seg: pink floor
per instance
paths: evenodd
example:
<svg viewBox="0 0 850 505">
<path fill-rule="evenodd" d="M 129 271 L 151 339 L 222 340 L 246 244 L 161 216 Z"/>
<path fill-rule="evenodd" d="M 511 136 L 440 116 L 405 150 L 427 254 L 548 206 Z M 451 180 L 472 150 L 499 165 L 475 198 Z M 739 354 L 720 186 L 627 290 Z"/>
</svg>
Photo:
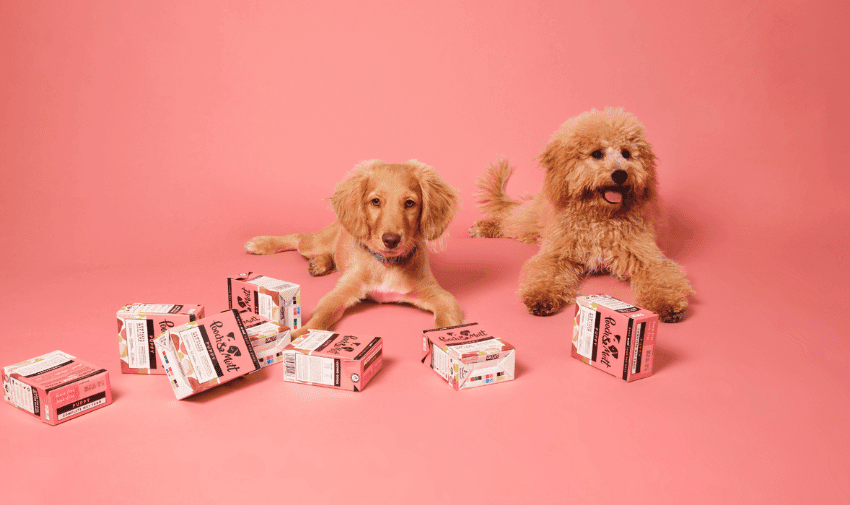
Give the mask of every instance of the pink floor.
<svg viewBox="0 0 850 505">
<path fill-rule="evenodd" d="M 286 2 L 0 2 L 0 323 L 0 366 L 59 349 L 110 370 L 115 404 L 51 428 L 6 405 L 0 406 L 0 503 L 186 503 L 849 503 L 850 334 L 846 328 L 850 215 L 848 200 L 848 6 L 843 3 L 757 2 L 606 2 L 424 3 L 419 8 L 386 1 L 297 7 Z M 359 394 L 284 383 L 280 365 L 179 403 L 163 377 L 120 375 L 114 312 L 128 302 L 201 303 L 210 313 L 226 309 L 226 276 L 249 270 L 298 283 L 307 313 L 339 277 L 311 278 L 297 253 L 255 258 L 241 251 L 251 236 L 314 230 L 334 219 L 325 199 L 354 163 L 371 158 L 400 161 L 415 157 L 434 166 L 465 199 L 444 252 L 431 256 L 435 276 L 458 298 L 468 317 L 517 346 L 518 378 L 510 383 L 456 393 L 417 359 L 431 315 L 408 306 L 367 304 L 345 316 L 337 331 L 385 338 L 384 370 Z M 469 239 L 465 231 L 477 217 L 474 180 L 498 154 L 518 165 L 508 191 L 516 195 L 539 190 L 543 176 L 534 159 L 551 134 L 569 116 L 609 105 L 623 106 L 641 119 L 660 159 L 659 174 L 669 222 L 661 241 L 666 252 L 685 267 L 697 293 L 684 323 L 660 325 L 655 376 L 626 385 L 569 357 L 572 308 L 550 318 L 531 317 L 516 297 L 519 268 L 537 248 L 506 240 Z M 634 299 L 629 286 L 608 276 L 587 279 L 582 290 Z"/>
</svg>

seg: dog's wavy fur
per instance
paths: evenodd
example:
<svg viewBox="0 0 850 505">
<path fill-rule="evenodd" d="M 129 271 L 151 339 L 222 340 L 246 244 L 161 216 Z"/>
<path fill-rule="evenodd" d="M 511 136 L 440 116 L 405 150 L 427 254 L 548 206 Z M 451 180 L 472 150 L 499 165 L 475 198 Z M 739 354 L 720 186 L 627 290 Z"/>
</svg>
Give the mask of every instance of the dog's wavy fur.
<svg viewBox="0 0 850 505">
<path fill-rule="evenodd" d="M 463 313 L 456 299 L 438 284 L 431 272 L 428 260 L 429 243 L 440 240 L 458 210 L 459 202 L 457 191 L 446 183 L 433 168 L 415 160 L 399 164 L 388 164 L 378 159 L 360 163 L 336 188 L 330 202 L 338 219 L 318 233 L 255 237 L 245 244 L 245 250 L 252 254 L 269 254 L 295 249 L 309 260 L 309 273 L 314 276 L 325 275 L 337 269 L 342 274 L 335 288 L 320 300 L 307 323 L 292 335 L 297 337 L 310 329 L 328 329 L 340 319 L 346 309 L 367 298 L 380 302 L 404 302 L 432 312 L 435 317 L 435 327 L 453 326 L 463 323 Z"/>
<path fill-rule="evenodd" d="M 540 252 L 525 263 L 521 272 L 519 295 L 531 314 L 542 316 L 554 314 L 573 302 L 587 273 L 608 271 L 618 278 L 630 281 L 636 295 L 636 304 L 659 314 L 662 321 L 675 322 L 682 319 L 693 291 L 680 266 L 664 256 L 657 244 L 653 222 L 660 213 L 656 185 L 656 157 L 650 144 L 646 141 L 643 127 L 634 116 L 618 108 L 608 108 L 602 111 L 593 110 L 568 120 L 552 137 L 539 156 L 540 165 L 545 169 L 543 192 L 524 200 L 516 200 L 507 195 L 505 187 L 513 169 L 505 159 L 498 159 L 478 182 L 480 207 L 486 216 L 470 228 L 471 237 L 508 237 L 527 243 L 541 243 Z"/>
</svg>

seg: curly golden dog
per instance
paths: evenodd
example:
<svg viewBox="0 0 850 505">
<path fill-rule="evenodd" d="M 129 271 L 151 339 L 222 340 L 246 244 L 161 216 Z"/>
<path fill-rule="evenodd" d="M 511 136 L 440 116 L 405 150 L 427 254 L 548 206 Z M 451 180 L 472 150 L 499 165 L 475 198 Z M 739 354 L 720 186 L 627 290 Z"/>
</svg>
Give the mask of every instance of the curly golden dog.
<svg viewBox="0 0 850 505">
<path fill-rule="evenodd" d="M 308 322 L 292 334 L 297 337 L 310 329 L 327 329 L 339 320 L 346 309 L 367 298 L 379 302 L 405 302 L 431 312 L 435 315 L 435 328 L 463 324 L 463 313 L 456 299 L 438 284 L 431 272 L 428 259 L 428 243 L 441 237 L 458 210 L 459 202 L 457 191 L 446 183 L 433 168 L 415 160 L 399 164 L 388 164 L 378 159 L 360 163 L 337 187 L 330 201 L 338 219 L 318 233 L 255 237 L 245 244 L 245 250 L 252 254 L 270 254 L 295 249 L 309 260 L 309 275 L 320 276 L 338 270 L 342 274 L 335 288 L 319 301 Z"/>
<path fill-rule="evenodd" d="M 545 172 L 543 191 L 531 198 L 520 201 L 508 197 L 504 190 L 513 168 L 504 160 L 498 160 L 478 182 L 480 206 L 486 217 L 474 223 L 470 230 L 471 237 L 506 237 L 529 243 L 540 243 L 541 250 L 522 266 L 519 295 L 531 314 L 542 316 L 553 314 L 574 302 L 585 274 L 607 271 L 622 280 L 629 280 L 636 295 L 636 304 L 659 314 L 662 321 L 676 322 L 682 319 L 693 291 L 681 267 L 664 255 L 657 245 L 655 232 L 649 215 L 657 209 L 655 154 L 645 137 L 644 129 L 634 116 L 618 108 L 607 108 L 602 111 L 593 110 L 568 120 L 552 137 L 538 158 Z"/>
</svg>

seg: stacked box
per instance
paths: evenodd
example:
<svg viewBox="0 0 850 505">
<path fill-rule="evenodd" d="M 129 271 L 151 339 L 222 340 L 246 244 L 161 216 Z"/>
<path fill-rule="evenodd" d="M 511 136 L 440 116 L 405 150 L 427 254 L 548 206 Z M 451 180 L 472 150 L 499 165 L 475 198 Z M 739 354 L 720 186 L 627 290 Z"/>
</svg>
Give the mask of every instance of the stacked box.
<svg viewBox="0 0 850 505">
<path fill-rule="evenodd" d="M 165 367 L 167 375 L 177 398 L 182 399 L 259 370 L 260 366 L 251 343 L 239 314 L 236 310 L 231 310 L 174 328 L 155 339 L 155 345 Z"/>
<path fill-rule="evenodd" d="M 60 351 L 55 351 L 2 369 L 2 379 L 4 390 L 4 401 L 54 426 L 113 403 L 108 372 Z"/>
<path fill-rule="evenodd" d="M 284 381 L 309 384 L 354 391 L 362 391 L 366 385 L 378 372 L 382 366 L 382 338 L 361 337 L 311 329 L 304 335 L 296 339 L 283 348 L 284 360 Z"/>
<path fill-rule="evenodd" d="M 291 329 L 277 322 L 267 320 L 261 316 L 246 311 L 240 313 L 247 334 L 251 341 L 260 366 L 264 367 L 281 362 L 283 358 L 283 348 L 291 342 Z"/>
<path fill-rule="evenodd" d="M 452 327 L 427 330 L 423 331 L 423 353 L 422 362 L 427 364 L 456 390 L 466 389 L 514 380 L 515 374 L 515 348 L 504 340 L 490 334 L 476 322 Z"/>
<path fill-rule="evenodd" d="M 154 339 L 169 329 L 204 317 L 204 307 L 199 305 L 151 304 L 135 303 L 123 307 L 117 311 L 117 315 L 121 372 L 127 374 L 166 374 L 153 343 Z"/>
<path fill-rule="evenodd" d="M 272 321 L 278 321 L 282 324 L 294 330 L 301 326 L 300 294 L 300 286 L 295 284 L 260 275 L 249 273 L 236 277 L 228 278 L 228 298 L 229 308 L 244 311 L 252 312 Z"/>
<path fill-rule="evenodd" d="M 610 296 L 600 295 L 579 296 L 576 300 L 576 312 L 574 320 L 571 355 L 583 362 L 628 382 L 650 376 L 652 372 L 658 320 L 657 314 L 624 302 Z"/>
</svg>

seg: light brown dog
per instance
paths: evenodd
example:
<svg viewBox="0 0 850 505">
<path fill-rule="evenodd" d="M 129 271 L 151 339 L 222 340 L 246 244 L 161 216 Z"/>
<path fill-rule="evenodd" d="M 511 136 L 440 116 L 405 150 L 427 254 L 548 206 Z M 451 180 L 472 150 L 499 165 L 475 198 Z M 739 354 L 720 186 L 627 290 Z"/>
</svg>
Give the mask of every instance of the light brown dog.
<svg viewBox="0 0 850 505">
<path fill-rule="evenodd" d="M 506 161 L 498 160 L 478 182 L 480 205 L 486 216 L 470 228 L 471 237 L 509 237 L 528 243 L 540 242 L 541 250 L 522 267 L 519 294 L 530 313 L 540 316 L 552 315 L 574 301 L 584 275 L 607 270 L 619 279 L 630 280 L 636 295 L 636 304 L 659 314 L 662 321 L 677 322 L 683 318 L 692 289 L 679 265 L 665 257 L 657 245 L 650 214 L 657 211 L 655 157 L 651 145 L 646 141 L 643 126 L 631 115 L 618 108 L 608 108 L 600 112 L 593 110 L 568 120 L 553 136 L 539 157 L 545 175 L 543 191 L 532 198 L 520 201 L 509 198 L 504 191 L 512 170 Z"/>
<path fill-rule="evenodd" d="M 339 320 L 346 309 L 367 298 L 380 302 L 404 302 L 432 312 L 435 317 L 435 328 L 463 324 L 463 313 L 456 299 L 438 284 L 431 272 L 428 260 L 428 242 L 440 238 L 457 212 L 459 204 L 458 192 L 446 183 L 432 168 L 415 160 L 400 164 L 388 164 L 376 159 L 359 164 L 336 188 L 330 201 L 338 219 L 318 233 L 255 237 L 245 244 L 245 250 L 252 254 L 269 254 L 295 249 L 309 260 L 309 274 L 319 276 L 337 270 L 343 273 L 334 289 L 319 301 L 308 322 L 293 334 L 295 338 L 310 329 L 327 329 Z"/>
</svg>

